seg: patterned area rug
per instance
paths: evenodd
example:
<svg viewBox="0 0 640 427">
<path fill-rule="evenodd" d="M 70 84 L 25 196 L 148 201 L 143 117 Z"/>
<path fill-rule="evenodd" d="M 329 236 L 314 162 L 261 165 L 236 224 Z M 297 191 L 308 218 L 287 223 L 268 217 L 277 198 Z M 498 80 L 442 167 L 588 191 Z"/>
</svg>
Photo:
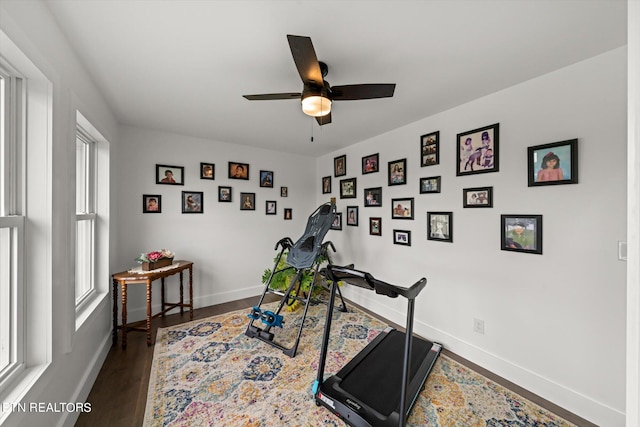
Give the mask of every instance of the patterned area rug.
<svg viewBox="0 0 640 427">
<path fill-rule="evenodd" d="M 144 422 L 144 426 L 343 426 L 344 422 L 324 408 L 316 406 L 311 391 L 317 370 L 326 305 L 310 306 L 296 358 L 290 358 L 274 347 L 243 335 L 248 323 L 247 309 L 158 330 L 155 347 Z M 427 381 L 426 387 L 417 400 L 408 420 L 408 426 L 524 426 L 551 427 L 574 426 L 568 422 L 441 354 Z M 348 314 L 336 311 L 332 325 L 332 334 L 325 375 L 334 374 L 387 326 L 350 305 Z M 284 327 L 275 331 L 277 342 L 290 343 L 299 323 L 300 312 L 286 314 Z"/>
</svg>

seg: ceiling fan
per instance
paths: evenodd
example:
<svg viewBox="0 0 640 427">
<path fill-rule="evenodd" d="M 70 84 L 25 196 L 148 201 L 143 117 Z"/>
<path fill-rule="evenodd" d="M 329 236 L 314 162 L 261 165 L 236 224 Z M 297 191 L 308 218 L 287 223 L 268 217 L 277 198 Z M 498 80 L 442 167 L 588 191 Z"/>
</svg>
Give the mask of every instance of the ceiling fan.
<svg viewBox="0 0 640 427">
<path fill-rule="evenodd" d="M 242 96 L 249 100 L 268 100 L 301 99 L 303 112 L 308 115 L 315 117 L 319 125 L 331 124 L 331 105 L 333 101 L 356 100 L 392 97 L 395 89 L 395 84 L 359 84 L 336 86 L 331 86 L 324 78 L 328 72 L 328 66 L 323 62 L 318 61 L 311 39 L 305 36 L 287 35 L 288 40 L 295 64 L 303 83 L 302 92 L 244 95 Z"/>
</svg>

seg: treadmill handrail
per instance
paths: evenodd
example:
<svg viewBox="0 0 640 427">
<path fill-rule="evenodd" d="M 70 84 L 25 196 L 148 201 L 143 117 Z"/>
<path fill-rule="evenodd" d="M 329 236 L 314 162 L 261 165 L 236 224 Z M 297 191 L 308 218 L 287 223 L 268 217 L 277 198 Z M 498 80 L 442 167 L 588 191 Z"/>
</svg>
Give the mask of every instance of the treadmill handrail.
<svg viewBox="0 0 640 427">
<path fill-rule="evenodd" d="M 344 281 L 353 285 L 365 288 L 371 290 L 375 290 L 376 293 L 395 298 L 399 295 L 401 295 L 408 299 L 415 299 L 420 292 L 426 287 L 427 279 L 423 277 L 408 288 L 398 286 L 376 279 L 369 273 L 346 266 L 341 266 L 329 265 L 327 268 L 329 273 L 329 277 L 333 280 L 340 281 Z"/>
</svg>

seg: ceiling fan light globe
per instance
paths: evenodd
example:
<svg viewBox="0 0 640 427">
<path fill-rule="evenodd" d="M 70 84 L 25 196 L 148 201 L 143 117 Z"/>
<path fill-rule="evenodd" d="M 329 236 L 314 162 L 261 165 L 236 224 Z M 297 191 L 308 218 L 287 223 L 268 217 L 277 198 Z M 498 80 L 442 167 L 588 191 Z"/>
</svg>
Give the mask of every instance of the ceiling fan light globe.
<svg viewBox="0 0 640 427">
<path fill-rule="evenodd" d="M 315 95 L 313 96 L 309 96 L 302 99 L 302 109 L 304 113 L 310 116 L 315 117 L 320 117 L 328 115 L 331 111 L 331 103 L 332 103 L 330 99 L 322 96 Z"/>
</svg>

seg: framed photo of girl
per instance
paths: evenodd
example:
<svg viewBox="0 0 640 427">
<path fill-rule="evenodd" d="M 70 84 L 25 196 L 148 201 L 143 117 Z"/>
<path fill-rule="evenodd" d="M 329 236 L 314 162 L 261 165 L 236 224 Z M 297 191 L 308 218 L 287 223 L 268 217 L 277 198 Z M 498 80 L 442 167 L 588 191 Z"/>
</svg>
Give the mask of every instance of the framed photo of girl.
<svg viewBox="0 0 640 427">
<path fill-rule="evenodd" d="M 381 236 L 382 218 L 380 217 L 370 217 L 369 220 L 369 233 L 370 235 Z"/>
<path fill-rule="evenodd" d="M 382 206 L 382 187 L 375 187 L 373 188 L 368 188 L 364 189 L 364 207 Z"/>
<path fill-rule="evenodd" d="M 463 189 L 463 208 L 489 208 L 493 207 L 493 187 L 479 187 L 475 188 L 467 188 Z"/>
<path fill-rule="evenodd" d="M 191 213 L 203 213 L 203 192 L 194 192 L 182 191 L 182 214 Z"/>
<path fill-rule="evenodd" d="M 334 160 L 334 175 L 335 177 L 344 176 L 346 175 L 346 155 L 340 155 L 342 156 L 335 157 Z"/>
<path fill-rule="evenodd" d="M 457 134 L 457 166 L 456 175 L 460 176 L 483 173 L 498 172 L 499 158 L 499 123 Z"/>
<path fill-rule="evenodd" d="M 358 226 L 358 206 L 347 206 L 347 226 Z"/>
<path fill-rule="evenodd" d="M 322 192 L 323 194 L 327 194 L 331 193 L 332 190 L 331 185 L 331 176 L 327 176 L 322 178 Z"/>
<path fill-rule="evenodd" d="M 211 163 L 202 163 L 201 161 L 200 165 L 200 169 L 201 173 L 200 177 L 201 179 L 205 179 L 214 180 L 215 178 L 215 165 Z"/>
<path fill-rule="evenodd" d="M 184 185 L 184 167 L 179 166 L 175 166 L 156 164 L 156 184 L 179 185 Z"/>
<path fill-rule="evenodd" d="M 503 215 L 501 217 L 501 249 L 507 251 L 523 252 L 534 254 L 542 254 L 542 215 Z"/>
<path fill-rule="evenodd" d="M 219 186 L 218 189 L 218 201 L 221 202 L 232 202 L 232 187 L 226 186 Z"/>
<path fill-rule="evenodd" d="M 435 131 L 421 136 L 420 139 L 421 167 L 431 166 L 439 164 L 439 131 Z"/>
<path fill-rule="evenodd" d="M 342 230 L 342 212 L 338 212 L 334 218 L 334 220 L 331 226 L 330 225 L 330 229 L 335 230 Z"/>
<path fill-rule="evenodd" d="M 362 175 L 377 172 L 379 171 L 379 152 L 368 156 L 362 157 Z"/>
<path fill-rule="evenodd" d="M 143 213 L 161 213 L 161 195 L 155 195 L 143 194 Z"/>
<path fill-rule="evenodd" d="M 536 146 L 528 147 L 528 187 L 549 185 L 572 184 L 578 183 L 578 139 L 573 139 L 564 141 Z"/>
<path fill-rule="evenodd" d="M 406 184 L 406 158 L 389 162 L 388 163 L 388 186 L 397 185 L 401 185 Z"/>
</svg>

